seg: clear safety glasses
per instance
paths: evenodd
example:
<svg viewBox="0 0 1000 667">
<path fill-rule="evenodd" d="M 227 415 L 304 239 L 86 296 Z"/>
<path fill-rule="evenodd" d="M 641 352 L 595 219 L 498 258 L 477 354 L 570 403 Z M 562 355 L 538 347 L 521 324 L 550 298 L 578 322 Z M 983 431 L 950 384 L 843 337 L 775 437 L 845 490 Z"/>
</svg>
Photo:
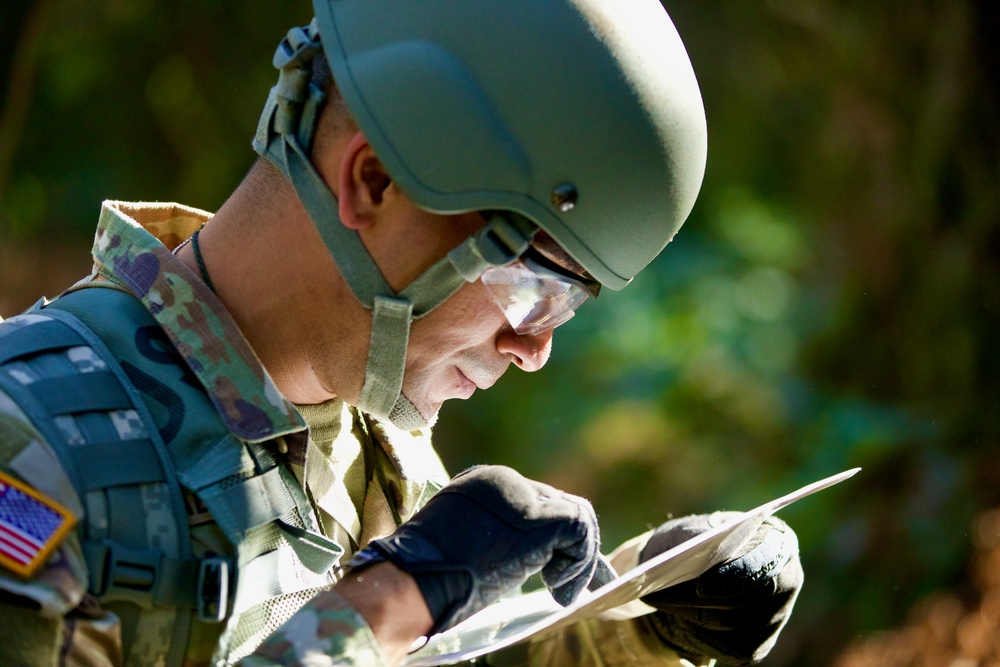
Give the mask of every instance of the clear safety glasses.
<svg viewBox="0 0 1000 667">
<path fill-rule="evenodd" d="M 599 283 L 568 272 L 533 248 L 529 248 L 518 260 L 506 266 L 487 269 L 481 276 L 481 280 L 517 334 L 522 335 L 535 335 L 556 327 L 573 317 L 577 308 L 590 296 L 597 296 L 600 287 Z"/>
</svg>

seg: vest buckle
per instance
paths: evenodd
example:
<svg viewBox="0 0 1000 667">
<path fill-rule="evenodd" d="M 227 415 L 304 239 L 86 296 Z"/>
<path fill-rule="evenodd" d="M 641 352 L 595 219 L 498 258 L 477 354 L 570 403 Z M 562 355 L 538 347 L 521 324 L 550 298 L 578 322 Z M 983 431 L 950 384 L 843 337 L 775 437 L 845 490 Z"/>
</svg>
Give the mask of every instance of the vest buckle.
<svg viewBox="0 0 1000 667">
<path fill-rule="evenodd" d="M 144 609 L 151 609 L 159 577 L 160 565 L 163 555 L 160 550 L 149 550 L 131 549 L 111 540 L 105 540 L 100 542 L 85 542 L 84 549 L 90 571 L 90 591 L 104 604 L 124 601 L 133 603 Z"/>
<path fill-rule="evenodd" d="M 128 602 L 147 610 L 156 607 L 179 607 L 195 610 L 199 620 L 205 623 L 221 623 L 228 616 L 230 595 L 232 590 L 233 565 L 230 559 L 221 557 L 191 558 L 181 559 L 166 557 L 161 550 L 145 550 L 128 548 L 112 540 L 83 541 L 84 552 L 90 573 L 89 590 L 102 604 Z"/>
<path fill-rule="evenodd" d="M 198 580 L 197 613 L 199 620 L 206 623 L 218 623 L 224 621 L 227 615 L 230 586 L 230 562 L 224 558 L 203 558 L 200 562 Z"/>
</svg>

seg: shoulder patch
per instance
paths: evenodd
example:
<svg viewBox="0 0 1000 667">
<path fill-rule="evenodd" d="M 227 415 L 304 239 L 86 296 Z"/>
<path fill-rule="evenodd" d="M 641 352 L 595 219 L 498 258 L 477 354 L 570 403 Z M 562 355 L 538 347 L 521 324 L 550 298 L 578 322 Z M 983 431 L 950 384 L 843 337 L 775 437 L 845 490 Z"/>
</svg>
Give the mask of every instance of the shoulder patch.
<svg viewBox="0 0 1000 667">
<path fill-rule="evenodd" d="M 21 576 L 28 577 L 35 573 L 76 522 L 75 517 L 61 505 L 0 470 L 0 564 Z"/>
</svg>

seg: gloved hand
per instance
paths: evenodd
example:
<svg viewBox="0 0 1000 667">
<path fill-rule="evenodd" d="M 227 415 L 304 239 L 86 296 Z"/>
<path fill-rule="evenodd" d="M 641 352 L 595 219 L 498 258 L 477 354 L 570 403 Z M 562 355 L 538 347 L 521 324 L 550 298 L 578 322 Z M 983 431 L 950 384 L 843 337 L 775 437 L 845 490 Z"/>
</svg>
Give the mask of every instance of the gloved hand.
<svg viewBox="0 0 1000 667">
<path fill-rule="evenodd" d="M 747 665 L 763 659 L 773 646 L 780 631 L 789 617 L 804 578 L 798 554 L 798 543 L 795 533 L 780 519 L 769 517 L 737 553 L 697 578 L 647 595 L 641 600 L 659 610 L 642 618 L 647 627 L 665 643 L 687 658 L 715 658 L 726 664 Z M 710 515 L 694 515 L 669 521 L 657 528 L 640 554 L 641 563 L 709 529 L 737 517 L 739 513 L 717 512 Z"/>
<path fill-rule="evenodd" d="M 373 541 L 353 557 L 348 566 L 355 569 L 386 560 L 413 576 L 435 621 L 432 633 L 450 628 L 515 588 L 538 570 L 554 598 L 564 606 L 573 601 L 590 581 L 598 562 L 599 532 L 596 516 L 589 502 L 524 477 L 510 468 L 499 466 L 479 466 L 458 475 L 409 520 L 388 537 Z"/>
</svg>

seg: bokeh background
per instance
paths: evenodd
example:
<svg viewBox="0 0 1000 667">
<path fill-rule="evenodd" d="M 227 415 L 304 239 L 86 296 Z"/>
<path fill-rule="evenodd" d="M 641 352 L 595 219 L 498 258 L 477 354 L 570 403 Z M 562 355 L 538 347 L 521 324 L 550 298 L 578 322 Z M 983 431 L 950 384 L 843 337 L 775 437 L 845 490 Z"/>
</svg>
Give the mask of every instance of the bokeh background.
<svg viewBox="0 0 1000 667">
<path fill-rule="evenodd" d="M 987 1 L 841 3 L 830 0 L 664 0 L 688 48 L 704 93 L 710 136 L 709 166 L 700 200 L 682 232 L 659 259 L 623 292 L 604 295 L 558 332 L 552 361 L 534 376 L 512 373 L 490 391 L 444 409 L 435 438 L 452 471 L 477 462 L 504 463 L 593 500 L 609 546 L 671 516 L 720 509 L 745 509 L 825 475 L 862 465 L 860 476 L 783 511 L 798 532 L 808 579 L 795 615 L 766 665 L 997 665 L 998 555 L 1000 475 L 997 458 L 1000 387 L 1000 218 L 998 99 L 1000 5 Z M 213 0 L 6 0 L 0 8 L 0 316 L 11 316 L 44 295 L 53 296 L 89 270 L 88 250 L 102 198 L 177 201 L 212 210 L 224 200 L 253 160 L 249 141 L 274 74 L 269 59 L 285 30 L 311 17 L 308 2 L 244 2 Z"/>
</svg>

